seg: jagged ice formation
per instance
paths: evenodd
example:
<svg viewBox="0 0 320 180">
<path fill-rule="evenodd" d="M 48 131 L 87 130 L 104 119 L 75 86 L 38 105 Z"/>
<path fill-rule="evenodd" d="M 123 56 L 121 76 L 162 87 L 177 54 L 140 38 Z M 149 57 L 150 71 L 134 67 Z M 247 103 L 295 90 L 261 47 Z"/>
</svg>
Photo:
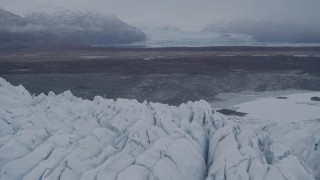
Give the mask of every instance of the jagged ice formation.
<svg viewBox="0 0 320 180">
<path fill-rule="evenodd" d="M 80 179 L 84 180 L 97 179 L 124 179 L 139 180 L 146 179 L 163 180 L 244 179 L 320 179 L 320 165 L 319 145 L 320 139 L 319 124 L 318 120 L 300 123 L 299 132 L 310 132 L 305 134 L 298 134 L 290 139 L 291 144 L 301 143 L 301 146 L 291 146 L 281 142 L 272 134 L 278 127 L 275 122 L 245 117 L 224 116 L 211 108 L 210 104 L 202 100 L 197 102 L 188 102 L 177 107 L 163 104 L 147 102 L 140 103 L 135 100 L 108 100 L 97 96 L 93 101 L 85 100 L 76 97 L 69 91 L 56 95 L 52 92 L 47 95 L 41 94 L 37 96 L 33 96 L 21 86 L 13 86 L 0 77 L 0 179 L 31 179 Z M 292 128 L 285 131 L 291 132 Z"/>
</svg>

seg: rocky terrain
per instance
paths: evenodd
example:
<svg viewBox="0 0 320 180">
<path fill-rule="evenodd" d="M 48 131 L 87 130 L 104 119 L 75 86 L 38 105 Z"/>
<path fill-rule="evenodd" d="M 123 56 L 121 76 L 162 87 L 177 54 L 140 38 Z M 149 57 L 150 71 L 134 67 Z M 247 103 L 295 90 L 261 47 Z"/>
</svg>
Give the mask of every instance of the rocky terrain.
<svg viewBox="0 0 320 180">
<path fill-rule="evenodd" d="M 209 102 L 218 100 L 216 95 L 220 93 L 236 93 L 244 91 L 255 91 L 259 92 L 296 89 L 320 91 L 320 59 L 319 48 L 279 48 L 257 47 L 227 47 L 205 48 L 156 48 L 152 49 L 99 48 L 89 48 L 36 49 L 16 49 L 0 51 L 0 76 L 6 78 L 6 80 L 16 85 L 22 84 L 32 93 L 38 94 L 43 92 L 47 94 L 50 90 L 59 93 L 69 89 L 79 97 L 91 99 L 97 95 L 110 99 L 122 98 L 131 99 L 136 99 L 141 102 L 145 100 L 178 105 L 185 102 L 203 99 Z"/>
</svg>

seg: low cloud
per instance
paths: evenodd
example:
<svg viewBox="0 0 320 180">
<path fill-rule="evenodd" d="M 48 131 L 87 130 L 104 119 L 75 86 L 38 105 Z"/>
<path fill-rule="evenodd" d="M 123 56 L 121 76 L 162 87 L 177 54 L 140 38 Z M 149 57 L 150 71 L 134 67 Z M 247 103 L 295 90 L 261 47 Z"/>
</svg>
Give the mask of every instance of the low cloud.
<svg viewBox="0 0 320 180">
<path fill-rule="evenodd" d="M 260 42 L 277 42 L 300 43 L 320 43 L 320 25 L 304 25 L 291 22 L 283 22 L 250 20 L 234 20 L 227 23 L 217 23 L 209 25 L 203 31 L 214 31 L 224 33 L 237 33 L 250 35 L 256 40 Z"/>
<path fill-rule="evenodd" d="M 136 23 L 142 21 L 158 25 L 167 23 L 175 25 L 184 29 L 199 30 L 209 23 L 221 21 L 231 21 L 240 18 L 246 18 L 252 20 L 277 20 L 281 22 L 292 22 L 303 25 L 320 24 L 320 13 L 319 9 L 320 5 L 320 0 L 54 0 L 0 0 L 0 5 L 11 11 L 21 14 L 26 11 L 32 9 L 45 5 L 63 6 L 68 8 L 87 9 L 114 14 L 126 22 L 131 23 Z"/>
</svg>

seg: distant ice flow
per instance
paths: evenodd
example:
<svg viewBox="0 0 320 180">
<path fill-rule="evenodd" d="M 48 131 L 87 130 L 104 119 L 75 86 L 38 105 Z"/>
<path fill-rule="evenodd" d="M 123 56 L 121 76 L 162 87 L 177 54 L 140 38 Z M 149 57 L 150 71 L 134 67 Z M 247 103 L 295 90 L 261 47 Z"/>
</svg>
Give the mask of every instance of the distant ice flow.
<svg viewBox="0 0 320 180">
<path fill-rule="evenodd" d="M 268 46 L 275 47 L 280 46 L 291 47 L 320 46 L 320 43 L 304 43 L 280 42 L 270 41 L 272 42 L 262 42 L 255 40 L 253 36 L 247 34 L 243 34 L 234 32 L 230 32 L 222 33 L 224 32 L 200 31 L 187 31 L 159 28 L 149 28 L 138 26 L 146 35 L 147 37 L 146 41 L 137 42 L 126 44 L 121 46 L 128 47 L 145 47 L 149 48 L 170 47 L 200 47 L 223 46 Z"/>
<path fill-rule="evenodd" d="M 29 180 L 39 179 L 94 180 L 106 179 L 111 180 L 140 180 L 144 179 L 165 180 L 171 180 L 261 179 L 282 179 L 286 180 L 315 179 L 320 179 L 320 101 L 311 101 L 311 97 L 320 96 L 320 93 L 295 94 L 282 98 L 266 98 L 244 103 L 230 107 L 249 114 L 243 117 L 233 116 L 227 116 L 217 112 L 206 101 L 190 102 L 177 106 L 171 106 L 163 104 L 147 102 L 140 103 L 135 100 L 127 100 L 123 99 L 111 100 L 95 97 L 93 101 L 86 100 L 73 96 L 70 90 L 58 95 L 51 92 L 47 95 L 42 94 L 34 96 L 21 86 L 13 86 L 0 77 L 0 180 L 22 179 Z"/>
</svg>

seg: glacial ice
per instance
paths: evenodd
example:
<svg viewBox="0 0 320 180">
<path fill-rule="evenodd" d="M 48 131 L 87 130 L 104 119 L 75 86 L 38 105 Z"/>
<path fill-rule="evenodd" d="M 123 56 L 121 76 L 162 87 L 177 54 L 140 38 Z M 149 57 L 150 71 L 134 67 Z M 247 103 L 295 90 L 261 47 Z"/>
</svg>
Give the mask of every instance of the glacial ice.
<svg viewBox="0 0 320 180">
<path fill-rule="evenodd" d="M 93 101 L 86 100 L 73 96 L 70 90 L 58 95 L 51 92 L 47 95 L 41 94 L 37 96 L 32 95 L 21 86 L 13 86 L 0 77 L 0 180 L 23 179 L 27 180 L 42 179 L 65 179 L 98 180 L 102 179 L 137 180 L 149 179 L 154 180 L 178 180 L 259 179 L 320 179 L 320 141 L 319 102 L 312 102 L 306 97 L 319 96 L 320 93 L 291 95 L 287 100 L 282 100 L 286 105 L 297 110 L 303 106 L 298 113 L 306 116 L 291 117 L 284 114 L 277 119 L 274 114 L 255 113 L 250 107 L 259 105 L 264 108 L 268 108 L 264 99 L 237 105 L 237 108 L 249 114 L 243 117 L 226 116 L 217 112 L 206 101 L 190 102 L 177 106 L 148 102 L 139 103 L 135 100 L 127 100 L 123 99 L 111 100 L 95 97 Z M 274 102 L 280 101 L 274 98 Z"/>
</svg>

